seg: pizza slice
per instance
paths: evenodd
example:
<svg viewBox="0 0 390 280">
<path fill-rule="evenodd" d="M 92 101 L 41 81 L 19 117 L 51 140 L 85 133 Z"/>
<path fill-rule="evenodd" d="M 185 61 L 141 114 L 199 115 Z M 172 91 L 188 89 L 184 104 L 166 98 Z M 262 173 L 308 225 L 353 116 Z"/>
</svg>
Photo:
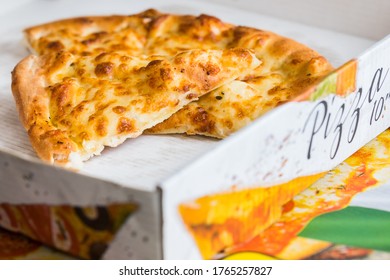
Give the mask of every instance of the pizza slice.
<svg viewBox="0 0 390 280">
<path fill-rule="evenodd" d="M 115 147 L 129 138 L 137 137 L 145 130 L 161 122 L 192 101 L 210 91 L 227 83 L 257 67 L 261 62 L 247 49 L 230 49 L 228 50 L 194 50 L 180 53 L 172 57 L 154 56 L 133 57 L 120 52 L 106 53 L 90 56 L 78 56 L 68 52 L 50 53 L 39 57 L 32 55 L 24 59 L 15 67 L 12 77 L 12 88 L 23 125 L 27 129 L 33 146 L 40 157 L 45 161 L 76 168 L 81 162 L 101 153 L 105 146 Z"/>
<path fill-rule="evenodd" d="M 147 10 L 141 13 L 128 16 L 103 16 L 72 18 L 35 26 L 25 30 L 25 36 L 30 49 L 39 54 L 64 50 L 83 55 L 96 54 L 105 51 L 124 51 L 129 55 L 174 55 L 179 52 L 194 49 L 213 49 L 246 48 L 253 50 L 257 58 L 262 61 L 262 65 L 252 70 L 246 75 L 242 75 L 235 81 L 215 90 L 185 107 L 166 121 L 147 131 L 147 133 L 158 134 L 177 133 L 198 134 L 221 138 L 226 137 L 282 103 L 293 100 L 306 90 L 317 83 L 333 69 L 330 63 L 322 56 L 308 47 L 293 40 L 268 31 L 226 23 L 215 17 L 203 14 L 198 16 L 161 13 L 155 10 Z"/>
<path fill-rule="evenodd" d="M 259 30 L 247 27 L 236 26 L 230 30 L 230 39 L 226 47 L 245 47 L 253 50 L 257 58 L 262 61 L 262 65 L 251 71 L 249 75 L 243 75 L 234 81 L 216 89 L 198 100 L 189 104 L 165 121 L 148 130 L 147 133 L 155 134 L 182 133 L 204 135 L 219 138 L 224 138 L 245 126 L 269 111 L 286 102 L 293 101 L 327 76 L 333 69 L 330 63 L 321 55 L 306 46 L 295 41 L 278 35 L 268 31 Z"/>
<path fill-rule="evenodd" d="M 146 133 L 151 134 L 164 134 L 185 133 L 189 135 L 203 135 L 218 138 L 224 138 L 228 136 L 249 124 L 261 116 L 279 105 L 292 100 L 300 93 L 308 88 L 314 80 L 312 80 L 307 86 L 295 85 L 286 80 L 281 74 L 273 73 L 265 77 L 253 77 L 246 80 L 236 80 L 224 85 L 201 97 L 199 100 L 192 102 L 163 122 L 147 130 Z M 323 77 L 319 77 L 314 79 L 318 81 Z"/>
</svg>

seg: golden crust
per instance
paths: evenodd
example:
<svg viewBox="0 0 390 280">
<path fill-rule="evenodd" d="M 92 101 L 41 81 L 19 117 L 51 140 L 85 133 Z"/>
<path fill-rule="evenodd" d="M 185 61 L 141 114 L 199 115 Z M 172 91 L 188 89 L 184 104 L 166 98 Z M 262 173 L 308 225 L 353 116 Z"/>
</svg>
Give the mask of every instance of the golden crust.
<svg viewBox="0 0 390 280">
<path fill-rule="evenodd" d="M 33 55 L 30 55 L 19 63 L 12 72 L 12 90 L 18 109 L 21 121 L 28 132 L 32 145 L 38 154 L 42 159 L 51 163 L 55 161 L 63 165 L 71 153 L 78 150 L 76 144 L 62 131 L 54 127 L 50 122 L 49 101 L 50 100 L 46 89 L 46 81 L 44 77 L 44 65 L 50 62 L 48 57 L 43 57 L 39 58 Z"/>
<path fill-rule="evenodd" d="M 232 49 L 228 50 L 194 50 L 180 53 L 172 57 L 157 56 L 145 57 L 133 57 L 118 53 L 106 53 L 90 56 L 73 55 L 68 52 L 50 53 L 39 57 L 30 56 L 19 63 L 14 70 L 12 87 L 23 124 L 28 131 L 31 141 L 39 156 L 46 161 L 75 167 L 79 162 L 100 153 L 105 146 L 117 146 L 127 138 L 137 137 L 145 130 L 166 119 L 187 104 L 208 92 L 228 82 L 258 66 L 260 62 L 256 58 L 250 51 L 242 49 Z"/>
<path fill-rule="evenodd" d="M 90 54 L 95 52 L 124 50 L 128 55 L 152 54 L 173 55 L 178 52 L 197 48 L 210 49 L 215 49 L 218 44 L 226 45 L 225 42 L 233 25 L 227 24 L 212 16 L 204 15 L 197 16 L 164 14 L 151 9 L 138 14 L 126 16 L 121 15 L 80 17 L 60 20 L 28 28 L 24 32 L 27 42 L 32 50 L 39 54 L 64 50 L 74 53 L 83 54 Z"/>
<path fill-rule="evenodd" d="M 31 27 L 24 30 L 24 33 L 28 46 L 38 54 L 42 54 L 66 50 L 74 54 L 93 54 L 97 52 L 126 50 L 128 55 L 139 55 L 146 42 L 149 26 L 152 21 L 161 14 L 155 10 L 148 10 L 142 13 L 127 16 L 123 15 L 78 17 L 55 21 Z"/>
</svg>

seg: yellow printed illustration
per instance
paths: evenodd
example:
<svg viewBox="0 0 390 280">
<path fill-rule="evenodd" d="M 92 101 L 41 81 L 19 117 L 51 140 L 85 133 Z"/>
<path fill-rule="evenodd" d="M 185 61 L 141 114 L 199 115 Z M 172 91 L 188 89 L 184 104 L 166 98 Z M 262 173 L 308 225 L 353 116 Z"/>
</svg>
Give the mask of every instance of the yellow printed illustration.
<svg viewBox="0 0 390 280">
<path fill-rule="evenodd" d="M 307 238 L 297 237 L 303 228 L 314 218 L 322 214 L 345 208 L 355 195 L 382 184 L 390 179 L 390 130 L 387 130 L 353 155 L 344 162 L 321 178 L 320 174 L 312 177 L 293 181 L 287 184 L 274 187 L 235 191 L 200 198 L 193 202 L 181 205 L 180 210 L 184 222 L 196 241 L 200 252 L 204 258 L 241 258 L 246 257 L 264 259 L 271 257 L 281 259 L 300 259 L 307 258 L 331 246 L 330 242 L 314 240 Z M 252 207 L 244 208 L 242 201 L 246 206 L 252 201 Z M 259 252 L 261 255 L 252 255 Z"/>
</svg>

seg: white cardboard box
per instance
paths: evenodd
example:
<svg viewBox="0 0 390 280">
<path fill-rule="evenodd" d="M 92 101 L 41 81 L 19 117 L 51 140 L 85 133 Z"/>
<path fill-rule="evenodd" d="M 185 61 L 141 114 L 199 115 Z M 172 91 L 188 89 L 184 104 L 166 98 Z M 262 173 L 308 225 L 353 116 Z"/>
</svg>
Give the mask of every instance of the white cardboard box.
<svg viewBox="0 0 390 280">
<path fill-rule="evenodd" d="M 390 125 L 386 94 L 390 92 L 390 76 L 386 76 L 390 65 L 390 44 L 388 39 L 384 40 L 375 60 L 364 59 L 372 54 L 369 49 L 375 42 L 367 37 L 365 32 L 358 36 L 307 25 L 315 16 L 308 17 L 305 24 L 295 22 L 205 1 L 132 1 L 117 0 L 113 1 L 65 1 L 61 0 L 45 1 L 32 0 L 11 6 L 0 13 L 0 174 L 0 203 L 90 206 L 114 203 L 135 203 L 140 207 L 123 225 L 103 257 L 110 259 L 128 258 L 141 259 L 186 259 L 201 258 L 196 245 L 183 224 L 178 212 L 178 205 L 202 196 L 230 190 L 233 185 L 239 188 L 274 185 L 298 177 L 326 171 L 338 164 Z M 362 87 L 362 97 L 366 96 L 372 84 L 380 84 L 380 89 L 370 102 L 360 104 L 359 124 L 355 130 L 353 141 L 349 141 L 351 132 L 341 134 L 337 154 L 332 144 L 338 135 L 335 127 L 331 137 L 319 137 L 325 128 L 316 123 L 318 116 L 324 113 L 321 108 L 323 100 L 288 103 L 274 110 L 234 135 L 222 141 L 218 141 L 202 137 L 168 136 L 142 136 L 133 140 L 129 140 L 118 148 L 104 150 L 103 155 L 90 160 L 81 171 L 77 173 L 42 164 L 30 146 L 27 136 L 18 119 L 10 88 L 10 72 L 19 60 L 29 54 L 21 42 L 23 28 L 61 18 L 83 15 L 120 14 L 133 14 L 152 7 L 166 12 L 196 14 L 205 13 L 214 15 L 227 22 L 270 30 L 306 44 L 327 57 L 336 68 L 365 52 L 364 56 L 359 60 L 358 88 Z M 355 125 L 356 115 L 352 114 L 356 108 L 354 95 L 345 98 L 330 96 L 326 97 L 328 111 L 325 117 L 336 117 L 341 107 L 345 108 L 345 129 Z M 316 11 L 314 6 L 306 5 L 308 1 L 300 1 L 307 11 Z M 280 152 L 278 148 L 287 135 L 292 135 Z M 270 169 L 279 171 L 265 177 L 265 173 Z M 281 167 L 281 159 L 288 158 L 289 163 Z M 378 115 L 378 121 L 371 122 L 373 112 Z M 384 111 L 377 109 L 379 102 L 383 102 Z M 380 67 L 382 75 L 374 75 Z M 358 8 L 350 7 L 357 14 Z M 312 156 L 308 160 L 308 148 Z M 360 21 L 358 17 L 349 20 Z M 268 138 L 273 137 L 272 145 Z M 269 160 L 271 154 L 274 160 Z"/>
</svg>

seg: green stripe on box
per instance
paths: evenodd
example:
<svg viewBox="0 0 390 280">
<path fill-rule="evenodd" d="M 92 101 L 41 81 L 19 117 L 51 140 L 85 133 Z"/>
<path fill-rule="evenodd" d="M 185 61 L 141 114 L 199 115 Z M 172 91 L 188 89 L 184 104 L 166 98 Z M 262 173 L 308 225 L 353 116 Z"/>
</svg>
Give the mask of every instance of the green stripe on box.
<svg viewBox="0 0 390 280">
<path fill-rule="evenodd" d="M 308 225 L 298 236 L 333 242 L 334 243 L 358 247 L 386 251 L 390 251 L 390 212 L 368 208 L 351 206 L 344 209 L 322 215 L 312 220 Z"/>
</svg>

